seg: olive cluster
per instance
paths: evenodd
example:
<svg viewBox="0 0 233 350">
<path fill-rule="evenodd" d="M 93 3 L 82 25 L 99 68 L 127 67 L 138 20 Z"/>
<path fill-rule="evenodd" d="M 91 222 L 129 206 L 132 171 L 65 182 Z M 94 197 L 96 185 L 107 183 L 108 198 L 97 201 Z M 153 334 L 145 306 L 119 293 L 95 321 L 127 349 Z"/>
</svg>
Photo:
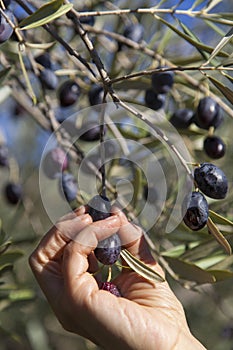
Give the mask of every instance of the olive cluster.
<svg viewBox="0 0 233 350">
<path fill-rule="evenodd" d="M 186 197 L 182 208 L 184 215 L 184 222 L 191 230 L 196 231 L 202 229 L 206 224 L 208 219 L 209 213 L 208 203 L 204 195 L 214 199 L 223 199 L 226 197 L 228 189 L 228 181 L 226 176 L 222 170 L 215 165 L 210 163 L 202 163 L 199 167 L 195 168 L 194 173 L 194 178 L 195 184 L 199 191 L 193 191 L 190 195 Z"/>
</svg>

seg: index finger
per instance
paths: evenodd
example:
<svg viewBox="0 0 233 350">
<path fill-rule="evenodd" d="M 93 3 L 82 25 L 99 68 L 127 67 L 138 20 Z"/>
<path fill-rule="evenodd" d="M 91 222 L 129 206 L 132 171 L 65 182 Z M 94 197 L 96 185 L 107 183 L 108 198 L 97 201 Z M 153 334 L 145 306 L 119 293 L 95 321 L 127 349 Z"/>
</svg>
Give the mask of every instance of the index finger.
<svg viewBox="0 0 233 350">
<path fill-rule="evenodd" d="M 66 216 L 61 220 L 56 223 L 47 233 L 41 240 L 37 247 L 31 255 L 29 259 L 29 263 L 34 273 L 39 273 L 48 262 L 52 260 L 54 261 L 58 261 L 63 252 L 64 247 L 85 227 L 92 222 L 92 220 L 89 214 L 82 214 L 74 217 L 72 215 L 70 219 L 70 217 Z"/>
</svg>

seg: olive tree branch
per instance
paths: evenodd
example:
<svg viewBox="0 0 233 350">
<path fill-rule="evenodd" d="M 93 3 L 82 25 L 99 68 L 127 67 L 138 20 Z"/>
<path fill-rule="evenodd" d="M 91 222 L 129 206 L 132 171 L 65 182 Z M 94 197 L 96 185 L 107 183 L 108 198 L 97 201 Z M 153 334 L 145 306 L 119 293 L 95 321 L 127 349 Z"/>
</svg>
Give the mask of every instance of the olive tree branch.
<svg viewBox="0 0 233 350">
<path fill-rule="evenodd" d="M 52 28 L 49 24 L 46 24 L 42 26 L 54 39 L 62 45 L 71 56 L 73 56 L 81 62 L 91 73 L 95 78 L 95 74 L 94 72 L 91 68 L 88 62 L 74 49 L 64 40 L 60 37 L 58 33 L 54 30 Z M 24 1 L 20 0 L 16 0 L 16 1 L 29 15 L 33 13 L 33 12 Z"/>
<path fill-rule="evenodd" d="M 88 35 L 88 31 L 85 31 L 81 24 L 79 20 L 79 14 L 76 10 L 72 9 L 68 12 L 68 16 L 74 23 L 79 34 L 87 48 L 94 63 L 95 63 L 104 87 L 104 90 L 108 92 L 112 98 L 113 101 L 118 104 L 123 108 L 144 122 L 158 134 L 161 138 L 176 155 L 189 176 L 193 179 L 192 172 L 189 168 L 186 162 L 181 155 L 175 146 L 170 142 L 168 138 L 160 128 L 156 126 L 147 119 L 143 114 L 133 107 L 123 102 L 118 96 L 113 89 L 112 86 L 111 80 L 95 48 Z M 66 4 L 70 1 L 66 0 Z"/>
<path fill-rule="evenodd" d="M 233 117 L 233 112 L 232 108 L 227 105 L 221 98 L 217 96 L 213 93 L 203 84 L 185 72 L 185 70 L 189 70 L 189 67 L 186 68 L 182 67 L 177 68 L 177 66 L 167 59 L 166 59 L 157 53 L 153 50 L 147 47 L 143 44 L 139 44 L 132 40 L 124 37 L 123 35 L 111 32 L 107 30 L 97 29 L 89 25 L 85 25 L 84 28 L 90 32 L 97 34 L 100 34 L 108 36 L 134 49 L 139 51 L 152 58 L 158 61 L 163 61 L 168 68 L 164 68 L 164 70 L 176 70 L 176 73 L 181 76 L 190 84 L 204 94 L 211 96 L 222 108 L 232 119 Z M 129 79 L 124 76 L 122 77 L 114 78 L 109 81 L 112 83 L 120 82 L 118 81 L 123 80 Z M 211 71 L 217 70 L 221 71 L 226 69 L 227 67 L 209 67 Z M 133 74 L 128 76 L 131 78 L 136 77 L 138 73 L 132 73 Z M 192 67 L 201 71 L 201 67 Z M 141 74 L 139 71 L 139 74 L 143 75 L 148 71 L 143 71 L 145 72 Z M 233 70 L 231 67 L 227 70 Z M 152 71 L 148 75 L 154 72 Z"/>
<path fill-rule="evenodd" d="M 210 20 L 226 25 L 232 25 L 233 21 L 231 20 L 225 19 L 220 17 L 218 13 L 209 13 L 209 12 L 204 10 L 204 9 L 197 11 L 195 11 L 191 9 L 185 10 L 172 8 L 168 8 L 162 9 L 164 8 L 151 7 L 153 8 L 148 8 L 126 9 L 116 9 L 112 10 L 94 11 L 85 11 L 79 12 L 79 18 L 84 17 L 95 16 L 111 16 L 109 15 L 120 16 L 130 14 L 148 14 L 152 15 L 157 14 L 170 14 L 174 16 L 175 15 L 185 15 L 193 18 L 196 17 L 202 18 L 206 20 Z"/>
</svg>

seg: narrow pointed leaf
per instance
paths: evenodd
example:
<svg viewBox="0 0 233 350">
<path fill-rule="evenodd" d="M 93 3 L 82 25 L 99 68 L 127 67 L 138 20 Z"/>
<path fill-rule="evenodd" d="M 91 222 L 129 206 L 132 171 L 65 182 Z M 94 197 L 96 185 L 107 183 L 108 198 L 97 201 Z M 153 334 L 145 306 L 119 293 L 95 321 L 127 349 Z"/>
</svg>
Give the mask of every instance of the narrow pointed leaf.
<svg viewBox="0 0 233 350">
<path fill-rule="evenodd" d="M 209 12 L 211 10 L 221 2 L 223 1 L 221 0 L 211 0 L 213 1 L 209 1 L 209 4 L 208 2 L 206 9 L 205 7 L 205 12 Z"/>
<path fill-rule="evenodd" d="M 4 244 L 0 245 L 0 256 L 2 254 L 8 249 L 12 242 L 10 241 L 5 242 Z"/>
<path fill-rule="evenodd" d="M 218 89 L 228 100 L 230 102 L 233 104 L 233 91 L 219 81 L 212 77 L 208 75 L 206 75 L 208 78 Z"/>
<path fill-rule="evenodd" d="M 69 4 L 61 5 L 61 1 L 53 1 L 49 3 L 45 5 L 44 5 L 31 15 L 29 16 L 20 23 L 21 30 L 25 30 L 32 29 L 37 27 L 42 26 L 60 17 L 70 11 L 73 6 L 73 4 Z"/>
<path fill-rule="evenodd" d="M 23 289 L 21 290 L 12 290 L 9 294 L 9 298 L 10 300 L 15 302 L 19 301 L 30 300 L 34 298 L 35 296 L 35 294 L 33 290 L 29 289 Z"/>
<path fill-rule="evenodd" d="M 196 7 L 203 3 L 204 2 L 206 1 L 204 0 L 196 0 L 193 4 L 191 8 L 192 11 L 195 7 Z"/>
<path fill-rule="evenodd" d="M 213 270 L 230 270 L 228 269 L 232 268 L 233 262 L 233 255 L 225 257 L 225 259 L 223 259 L 210 267 Z"/>
<path fill-rule="evenodd" d="M 167 256 L 170 257 L 177 258 L 181 256 L 181 255 L 185 253 L 186 249 L 185 244 L 181 244 L 179 245 L 178 245 L 170 249 L 163 252 L 162 251 L 162 256 L 167 257 Z"/>
<path fill-rule="evenodd" d="M 175 274 L 181 279 L 197 282 L 198 284 L 213 283 L 215 282 L 215 277 L 211 275 L 212 274 L 191 263 L 183 260 L 169 257 L 166 257 L 165 259 Z"/>
<path fill-rule="evenodd" d="M 194 33 L 183 23 L 179 19 L 179 23 L 183 30 L 185 34 L 186 34 L 195 40 L 195 41 L 200 42 L 200 41 Z M 197 48 L 198 52 L 201 54 L 204 59 L 207 59 L 208 57 L 207 53 L 202 50 L 203 49 Z"/>
<path fill-rule="evenodd" d="M 8 75 L 11 69 L 11 67 L 8 67 L 0 71 L 0 85 L 4 82 Z"/>
<path fill-rule="evenodd" d="M 154 13 L 154 17 L 170 28 L 173 31 L 188 42 L 193 46 L 196 47 L 196 48 L 210 53 L 213 52 L 213 48 L 209 46 L 195 40 L 188 35 L 184 33 L 178 29 L 170 23 L 161 17 L 160 17 L 155 14 Z M 226 52 L 222 52 L 221 49 L 217 54 L 217 55 L 225 57 L 228 57 L 228 55 Z"/>
<path fill-rule="evenodd" d="M 232 84 L 233 82 L 233 77 L 232 77 L 228 74 L 224 72 L 222 72 L 222 76 L 223 74 Z"/>
<path fill-rule="evenodd" d="M 183 253 L 180 257 L 181 259 L 191 261 L 196 261 L 210 255 L 214 253 L 218 247 L 218 246 L 217 242 L 211 239 L 207 239 L 209 240 L 205 241 Z"/>
<path fill-rule="evenodd" d="M 57 69 L 55 72 L 56 75 L 59 76 L 77 75 L 78 73 L 79 75 L 80 71 L 76 69 Z"/>
<path fill-rule="evenodd" d="M 231 28 L 231 29 L 221 40 L 211 54 L 209 58 L 205 64 L 203 65 L 205 65 L 209 64 L 212 59 L 217 55 L 218 55 L 218 54 L 225 45 L 232 39 L 233 35 L 233 28 Z"/>
<path fill-rule="evenodd" d="M 222 37 L 223 35 L 224 37 L 224 31 L 217 25 L 212 21 L 204 20 L 205 23 L 212 29 Z"/>
<path fill-rule="evenodd" d="M 22 71 L 25 79 L 28 90 L 28 92 L 32 99 L 34 106 L 37 102 L 37 99 L 32 87 L 27 71 L 23 60 L 22 54 L 19 48 L 18 52 L 19 60 Z"/>
<path fill-rule="evenodd" d="M 55 45 L 56 42 L 42 43 L 32 43 L 26 42 L 25 44 L 26 46 L 31 48 L 34 49 L 46 50 L 50 48 Z"/>
<path fill-rule="evenodd" d="M 233 226 L 233 222 L 229 220 L 217 213 L 211 210 L 209 210 L 209 214 L 212 219 L 214 219 L 217 224 L 219 224 Z"/>
<path fill-rule="evenodd" d="M 0 266 L 0 276 L 1 278 L 3 274 L 12 270 L 13 269 L 13 265 L 11 264 L 6 264 L 2 266 Z"/>
<path fill-rule="evenodd" d="M 132 255 L 128 250 L 125 249 L 121 251 L 121 256 L 126 262 L 132 270 L 133 270 L 141 276 L 148 280 L 159 282 L 163 282 L 165 281 L 163 277 L 161 276 L 156 272 L 152 269 L 146 265 L 141 261 Z"/>
<path fill-rule="evenodd" d="M 217 241 L 224 249 L 229 255 L 233 252 L 232 251 L 231 247 L 229 243 L 217 227 L 214 223 L 210 217 L 209 217 L 207 222 L 207 226 L 209 231 L 214 237 Z"/>
<path fill-rule="evenodd" d="M 0 265 L 11 264 L 12 264 L 21 257 L 23 256 L 23 255 L 22 251 L 10 251 L 12 252 L 7 252 L 4 254 L 0 256 Z"/>
<path fill-rule="evenodd" d="M 229 270 L 210 270 L 212 269 L 208 270 L 208 272 L 212 274 L 215 277 L 216 281 L 216 282 L 223 281 L 230 278 L 233 278 L 233 272 Z"/>
</svg>

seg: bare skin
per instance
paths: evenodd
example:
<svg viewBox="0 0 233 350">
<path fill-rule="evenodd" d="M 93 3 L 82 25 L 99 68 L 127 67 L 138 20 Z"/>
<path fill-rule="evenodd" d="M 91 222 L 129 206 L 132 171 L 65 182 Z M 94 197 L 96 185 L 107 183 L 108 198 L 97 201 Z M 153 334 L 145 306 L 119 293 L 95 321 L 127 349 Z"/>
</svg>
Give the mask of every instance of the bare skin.
<svg viewBox="0 0 233 350">
<path fill-rule="evenodd" d="M 69 214 L 61 219 L 43 238 L 38 246 L 29 259 L 31 268 L 39 284 L 59 321 L 66 330 L 81 335 L 106 349 L 119 350 L 182 350 L 186 349 L 193 350 L 206 349 L 190 333 L 182 306 L 166 282 L 160 283 L 155 283 L 148 281 L 129 269 L 123 269 L 114 282 L 120 291 L 123 297 L 117 297 L 108 292 L 99 289 L 96 279 L 92 273 L 97 271 L 97 262 L 94 256 L 93 251 L 97 245 L 98 241 L 110 236 L 117 231 L 124 246 L 134 255 L 139 258 L 160 274 L 164 275 L 163 271 L 151 255 L 140 228 L 128 222 L 124 214 L 119 210 L 115 209 L 111 217 L 102 221 L 93 222 L 85 207 L 81 207 L 74 213 Z"/>
</svg>

